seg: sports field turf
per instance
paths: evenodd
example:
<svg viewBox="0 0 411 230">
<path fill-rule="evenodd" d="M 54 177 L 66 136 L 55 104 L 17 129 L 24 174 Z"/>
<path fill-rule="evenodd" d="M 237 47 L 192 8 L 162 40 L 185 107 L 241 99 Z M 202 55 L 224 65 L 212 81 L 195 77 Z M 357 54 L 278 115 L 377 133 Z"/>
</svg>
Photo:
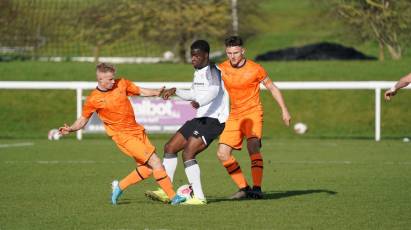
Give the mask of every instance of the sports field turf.
<svg viewBox="0 0 411 230">
<path fill-rule="evenodd" d="M 144 197 L 144 191 L 156 188 L 154 180 L 150 179 L 132 187 L 123 194 L 117 207 L 110 205 L 110 181 L 126 176 L 134 167 L 133 162 L 119 151 L 111 140 L 101 136 L 86 135 L 83 141 L 75 141 L 73 136 L 54 142 L 45 140 L 48 130 L 75 120 L 75 92 L 66 90 L 0 90 L 0 229 L 164 229 L 380 229 L 411 229 L 411 143 L 405 143 L 400 140 L 410 135 L 411 125 L 409 121 L 411 90 L 402 90 L 392 102 L 382 104 L 382 142 L 373 142 L 374 128 L 374 91 L 335 90 L 319 91 L 283 91 L 294 122 L 302 121 L 308 124 L 309 132 L 303 136 L 296 136 L 291 129 L 284 127 L 281 123 L 278 107 L 267 92 L 261 93 L 265 111 L 263 150 L 265 165 L 263 190 L 267 193 L 264 200 L 229 201 L 225 198 L 237 190 L 217 158 L 215 143 L 198 157 L 202 173 L 203 185 L 209 204 L 201 207 L 171 206 L 149 200 Z M 378 45 L 371 42 L 358 44 L 341 36 L 337 25 L 320 16 L 316 1 L 304 0 L 265 1 L 263 8 L 267 15 L 252 25 L 262 31 L 246 40 L 247 57 L 252 59 L 257 55 L 271 50 L 323 41 L 336 42 L 353 47 L 370 55 L 378 56 Z M 274 81 L 395 81 L 410 71 L 410 55 L 407 51 L 405 58 L 399 61 L 387 60 L 383 62 L 374 61 L 262 62 Z M 0 81 L 95 81 L 95 72 L 93 63 L 51 63 L 28 61 L 0 63 Z M 162 64 L 153 65 L 118 65 L 119 73 L 134 81 L 191 81 L 193 67 L 188 64 Z M 235 154 L 250 181 L 250 163 L 244 151 Z M 161 155 L 169 134 L 150 136 Z M 187 183 L 180 160 L 175 182 L 176 187 Z M 212 44 L 212 51 L 222 48 Z"/>
<path fill-rule="evenodd" d="M 203 186 L 209 201 L 209 205 L 198 207 L 178 206 L 174 207 L 146 199 L 143 194 L 145 190 L 156 188 L 153 178 L 132 187 L 124 193 L 118 206 L 113 207 L 109 201 L 111 180 L 125 176 L 133 169 L 133 161 L 118 151 L 113 142 L 107 139 L 87 139 L 80 141 L 65 139 L 59 141 L 33 140 L 0 140 L 0 182 L 2 190 L 0 202 L 0 229 L 409 229 L 411 225 L 410 213 L 411 173 L 411 144 L 392 140 L 383 141 L 379 143 L 369 140 L 302 140 L 276 139 L 267 137 L 263 142 L 263 153 L 265 157 L 265 176 L 263 189 L 267 192 L 264 200 L 231 201 L 224 198 L 237 190 L 215 156 L 215 143 L 198 157 L 202 173 Z M 249 179 L 249 161 L 244 151 L 235 153 Z M 186 183 L 185 176 L 180 162 L 175 181 L 176 186 Z M 166 141 L 167 136 L 151 136 L 154 143 L 162 153 L 162 146 Z"/>
</svg>

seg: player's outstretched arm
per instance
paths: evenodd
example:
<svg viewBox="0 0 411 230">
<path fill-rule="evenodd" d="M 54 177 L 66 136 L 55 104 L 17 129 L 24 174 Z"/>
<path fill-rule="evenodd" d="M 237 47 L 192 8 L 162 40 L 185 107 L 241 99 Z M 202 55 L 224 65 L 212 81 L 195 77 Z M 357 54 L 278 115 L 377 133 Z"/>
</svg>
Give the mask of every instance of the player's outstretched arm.
<svg viewBox="0 0 411 230">
<path fill-rule="evenodd" d="M 69 126 L 66 124 L 64 124 L 64 126 L 59 128 L 59 131 L 61 135 L 66 135 L 70 133 L 70 132 L 74 132 L 79 130 L 83 128 L 87 123 L 89 119 L 82 116 L 81 116 L 70 126 Z"/>
<path fill-rule="evenodd" d="M 164 85 L 162 88 L 158 89 L 141 88 L 140 89 L 140 95 L 143 96 L 161 96 L 165 89 Z"/>
<path fill-rule="evenodd" d="M 399 89 L 403 88 L 407 86 L 411 83 L 411 73 L 403 77 L 390 89 L 385 92 L 384 95 L 385 100 L 389 101 L 391 98 L 391 97 L 395 96 Z"/>
<path fill-rule="evenodd" d="M 166 89 L 164 90 L 162 94 L 162 97 L 164 100 L 168 100 L 170 96 L 171 96 L 175 95 L 176 91 L 176 88 L 172 87 L 174 88 Z"/>
<path fill-rule="evenodd" d="M 285 103 L 282 95 L 280 91 L 277 86 L 273 83 L 269 77 L 266 77 L 263 81 L 264 86 L 270 91 L 274 99 L 275 99 L 282 111 L 282 118 L 285 125 L 289 126 L 291 121 L 291 116 Z"/>
</svg>

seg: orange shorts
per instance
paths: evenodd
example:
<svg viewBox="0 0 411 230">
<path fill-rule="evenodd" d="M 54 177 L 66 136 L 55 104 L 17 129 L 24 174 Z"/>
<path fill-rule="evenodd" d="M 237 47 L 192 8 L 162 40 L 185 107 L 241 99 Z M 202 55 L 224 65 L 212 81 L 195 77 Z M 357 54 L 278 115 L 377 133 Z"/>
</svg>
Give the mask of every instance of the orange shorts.
<svg viewBox="0 0 411 230">
<path fill-rule="evenodd" d="M 247 139 L 255 137 L 261 140 L 262 135 L 263 115 L 263 111 L 257 111 L 248 114 L 242 115 L 238 118 L 233 118 L 230 116 L 226 122 L 225 127 L 223 132 L 220 136 L 219 143 L 221 144 L 225 144 L 235 149 L 241 150 L 242 146 L 243 138 L 246 137 Z"/>
<path fill-rule="evenodd" d="M 155 147 L 151 143 L 148 138 L 144 131 L 136 134 L 124 133 L 119 133 L 113 136 L 112 138 L 122 152 L 131 157 L 139 164 L 145 164 L 151 156 L 155 151 Z"/>
</svg>

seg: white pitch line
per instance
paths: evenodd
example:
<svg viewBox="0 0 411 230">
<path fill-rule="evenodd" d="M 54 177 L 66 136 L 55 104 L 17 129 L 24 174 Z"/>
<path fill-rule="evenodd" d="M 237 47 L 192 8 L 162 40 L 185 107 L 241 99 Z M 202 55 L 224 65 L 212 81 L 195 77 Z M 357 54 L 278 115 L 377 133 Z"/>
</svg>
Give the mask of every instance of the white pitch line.
<svg viewBox="0 0 411 230">
<path fill-rule="evenodd" d="M 271 161 L 271 163 L 276 164 L 347 164 L 345 165 L 354 164 L 376 164 L 378 163 L 362 162 L 343 161 Z M 411 165 L 411 162 L 393 162 L 389 161 L 387 162 L 381 162 L 381 164 L 386 165 Z"/>
<path fill-rule="evenodd" d="M 348 161 L 271 161 L 271 163 L 278 164 L 351 164 L 354 162 Z"/>
<path fill-rule="evenodd" d="M 8 144 L 0 144 L 0 148 L 4 148 L 17 147 L 31 146 L 35 144 L 31 142 L 24 142 L 26 143 L 22 143 Z"/>
</svg>

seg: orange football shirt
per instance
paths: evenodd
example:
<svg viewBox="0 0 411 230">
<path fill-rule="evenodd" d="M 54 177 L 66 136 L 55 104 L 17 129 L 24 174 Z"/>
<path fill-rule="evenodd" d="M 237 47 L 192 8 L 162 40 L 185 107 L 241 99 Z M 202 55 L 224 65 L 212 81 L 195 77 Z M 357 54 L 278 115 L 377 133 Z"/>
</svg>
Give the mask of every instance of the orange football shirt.
<svg viewBox="0 0 411 230">
<path fill-rule="evenodd" d="M 262 111 L 262 105 L 260 99 L 260 89 L 259 85 L 268 75 L 262 66 L 250 60 L 246 60 L 246 63 L 242 66 L 238 68 L 232 67 L 230 62 L 228 59 L 219 65 L 219 67 L 222 73 L 222 78 L 224 82 L 225 87 L 229 95 L 230 99 L 230 117 L 235 118 L 242 114 L 246 114 L 257 111 Z"/>
<path fill-rule="evenodd" d="M 141 133 L 144 129 L 144 127 L 136 122 L 134 112 L 131 104 L 128 98 L 128 96 L 140 94 L 140 88 L 130 81 L 125 79 L 117 79 L 112 89 L 108 91 L 102 91 L 96 88 L 87 98 L 85 103 L 83 106 L 82 116 L 86 118 L 90 118 L 93 112 L 97 112 L 100 119 L 101 119 L 105 126 L 106 131 L 109 136 L 115 136 L 118 132 L 127 133 Z"/>
</svg>

